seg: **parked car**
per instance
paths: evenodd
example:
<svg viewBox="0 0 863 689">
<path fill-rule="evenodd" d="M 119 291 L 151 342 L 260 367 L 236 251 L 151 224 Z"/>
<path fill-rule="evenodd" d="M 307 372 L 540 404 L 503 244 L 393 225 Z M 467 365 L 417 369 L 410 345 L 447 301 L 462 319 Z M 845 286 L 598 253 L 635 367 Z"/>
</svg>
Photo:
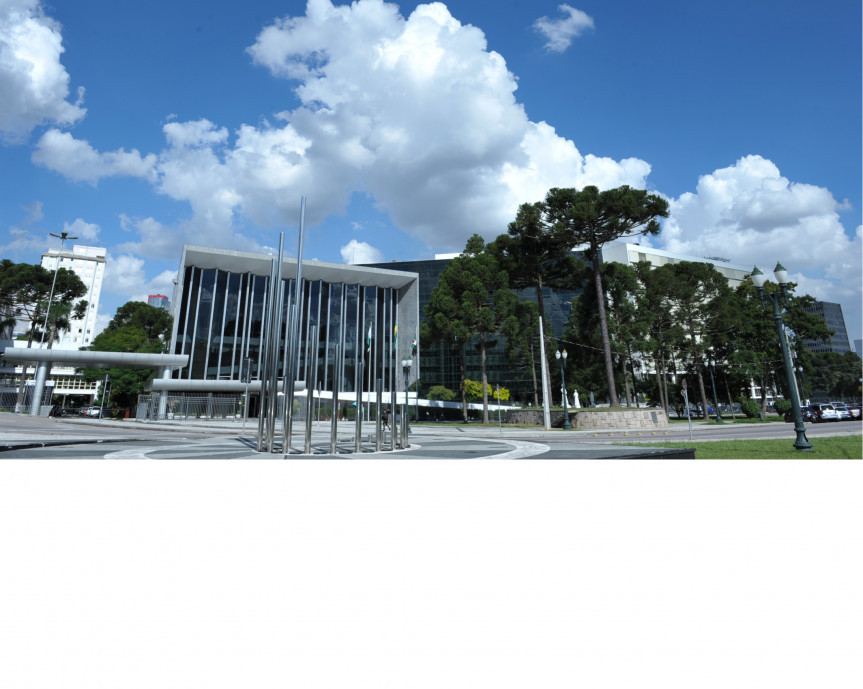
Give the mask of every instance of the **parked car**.
<svg viewBox="0 0 863 689">
<path fill-rule="evenodd" d="M 86 409 L 86 416 L 91 417 L 101 418 L 102 410 L 97 406 L 91 406 Z"/>
<path fill-rule="evenodd" d="M 809 407 L 801 407 L 801 413 L 804 423 L 812 423 L 817 422 L 817 414 Z M 784 418 L 786 422 L 795 422 L 793 411 L 793 409 L 785 413 Z"/>
<path fill-rule="evenodd" d="M 853 416 L 849 409 L 844 405 L 838 405 L 834 404 L 833 406 L 835 410 L 839 416 L 839 421 L 849 420 L 853 420 Z"/>
<path fill-rule="evenodd" d="M 858 420 L 861 419 L 861 409 L 860 405 L 855 404 L 846 405 L 854 420 Z"/>
<path fill-rule="evenodd" d="M 831 404 L 820 403 L 810 404 L 810 409 L 816 414 L 815 422 L 817 423 L 830 421 L 834 421 L 838 422 L 840 420 L 839 415 Z"/>
</svg>

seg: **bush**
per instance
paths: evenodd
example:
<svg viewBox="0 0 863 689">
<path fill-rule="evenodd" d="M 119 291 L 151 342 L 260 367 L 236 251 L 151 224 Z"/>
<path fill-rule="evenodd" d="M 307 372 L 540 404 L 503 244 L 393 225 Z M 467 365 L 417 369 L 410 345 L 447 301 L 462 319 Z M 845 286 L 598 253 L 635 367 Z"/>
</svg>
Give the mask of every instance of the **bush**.
<svg viewBox="0 0 863 689">
<path fill-rule="evenodd" d="M 761 413 L 761 408 L 759 404 L 752 400 L 743 400 L 741 403 L 741 409 L 747 418 L 759 418 Z"/>
<path fill-rule="evenodd" d="M 792 403 L 785 399 L 780 398 L 775 400 L 774 407 L 777 414 L 783 416 L 792 409 Z"/>
</svg>

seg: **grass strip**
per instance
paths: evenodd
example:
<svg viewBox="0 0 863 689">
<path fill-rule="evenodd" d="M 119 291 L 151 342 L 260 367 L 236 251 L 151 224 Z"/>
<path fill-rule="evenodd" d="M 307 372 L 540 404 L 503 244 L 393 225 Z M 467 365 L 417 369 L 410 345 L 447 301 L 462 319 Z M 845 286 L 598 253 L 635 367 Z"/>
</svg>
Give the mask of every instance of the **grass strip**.
<svg viewBox="0 0 863 689">
<path fill-rule="evenodd" d="M 626 443 L 630 445 L 644 445 L 656 447 L 694 447 L 696 459 L 863 459 L 863 437 L 855 435 L 851 436 L 823 437 L 812 439 L 813 452 L 800 452 L 794 448 L 792 439 L 729 440 L 725 441 L 702 441 L 666 443 Z"/>
</svg>

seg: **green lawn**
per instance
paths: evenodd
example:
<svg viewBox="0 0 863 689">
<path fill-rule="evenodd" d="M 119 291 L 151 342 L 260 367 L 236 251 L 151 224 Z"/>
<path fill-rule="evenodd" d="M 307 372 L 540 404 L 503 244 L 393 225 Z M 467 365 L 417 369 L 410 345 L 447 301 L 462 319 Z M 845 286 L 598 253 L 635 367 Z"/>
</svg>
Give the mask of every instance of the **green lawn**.
<svg viewBox="0 0 863 689">
<path fill-rule="evenodd" d="M 852 436 L 827 437 L 810 440 L 813 446 L 813 452 L 799 452 L 793 446 L 793 439 L 738 440 L 667 443 L 627 443 L 631 445 L 646 445 L 660 447 L 695 447 L 696 459 L 860 459 L 863 455 L 863 437 L 856 435 Z"/>
</svg>

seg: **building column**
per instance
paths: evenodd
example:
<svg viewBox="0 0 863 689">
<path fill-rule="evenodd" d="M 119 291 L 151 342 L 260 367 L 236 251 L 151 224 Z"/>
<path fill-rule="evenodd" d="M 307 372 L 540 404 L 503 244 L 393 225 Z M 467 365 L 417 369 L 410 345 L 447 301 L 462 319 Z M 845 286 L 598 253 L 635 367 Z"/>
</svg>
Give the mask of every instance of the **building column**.
<svg viewBox="0 0 863 689">
<path fill-rule="evenodd" d="M 167 409 L 168 390 L 161 390 L 158 406 L 157 420 L 162 420 L 166 419 Z M 156 377 L 165 380 L 170 379 L 172 370 L 170 366 L 158 367 Z"/>
<path fill-rule="evenodd" d="M 39 416 L 41 412 L 42 398 L 46 381 L 51 369 L 51 362 L 44 361 L 38 363 L 34 380 L 34 387 L 31 399 L 31 403 L 30 414 L 34 416 Z"/>
</svg>

